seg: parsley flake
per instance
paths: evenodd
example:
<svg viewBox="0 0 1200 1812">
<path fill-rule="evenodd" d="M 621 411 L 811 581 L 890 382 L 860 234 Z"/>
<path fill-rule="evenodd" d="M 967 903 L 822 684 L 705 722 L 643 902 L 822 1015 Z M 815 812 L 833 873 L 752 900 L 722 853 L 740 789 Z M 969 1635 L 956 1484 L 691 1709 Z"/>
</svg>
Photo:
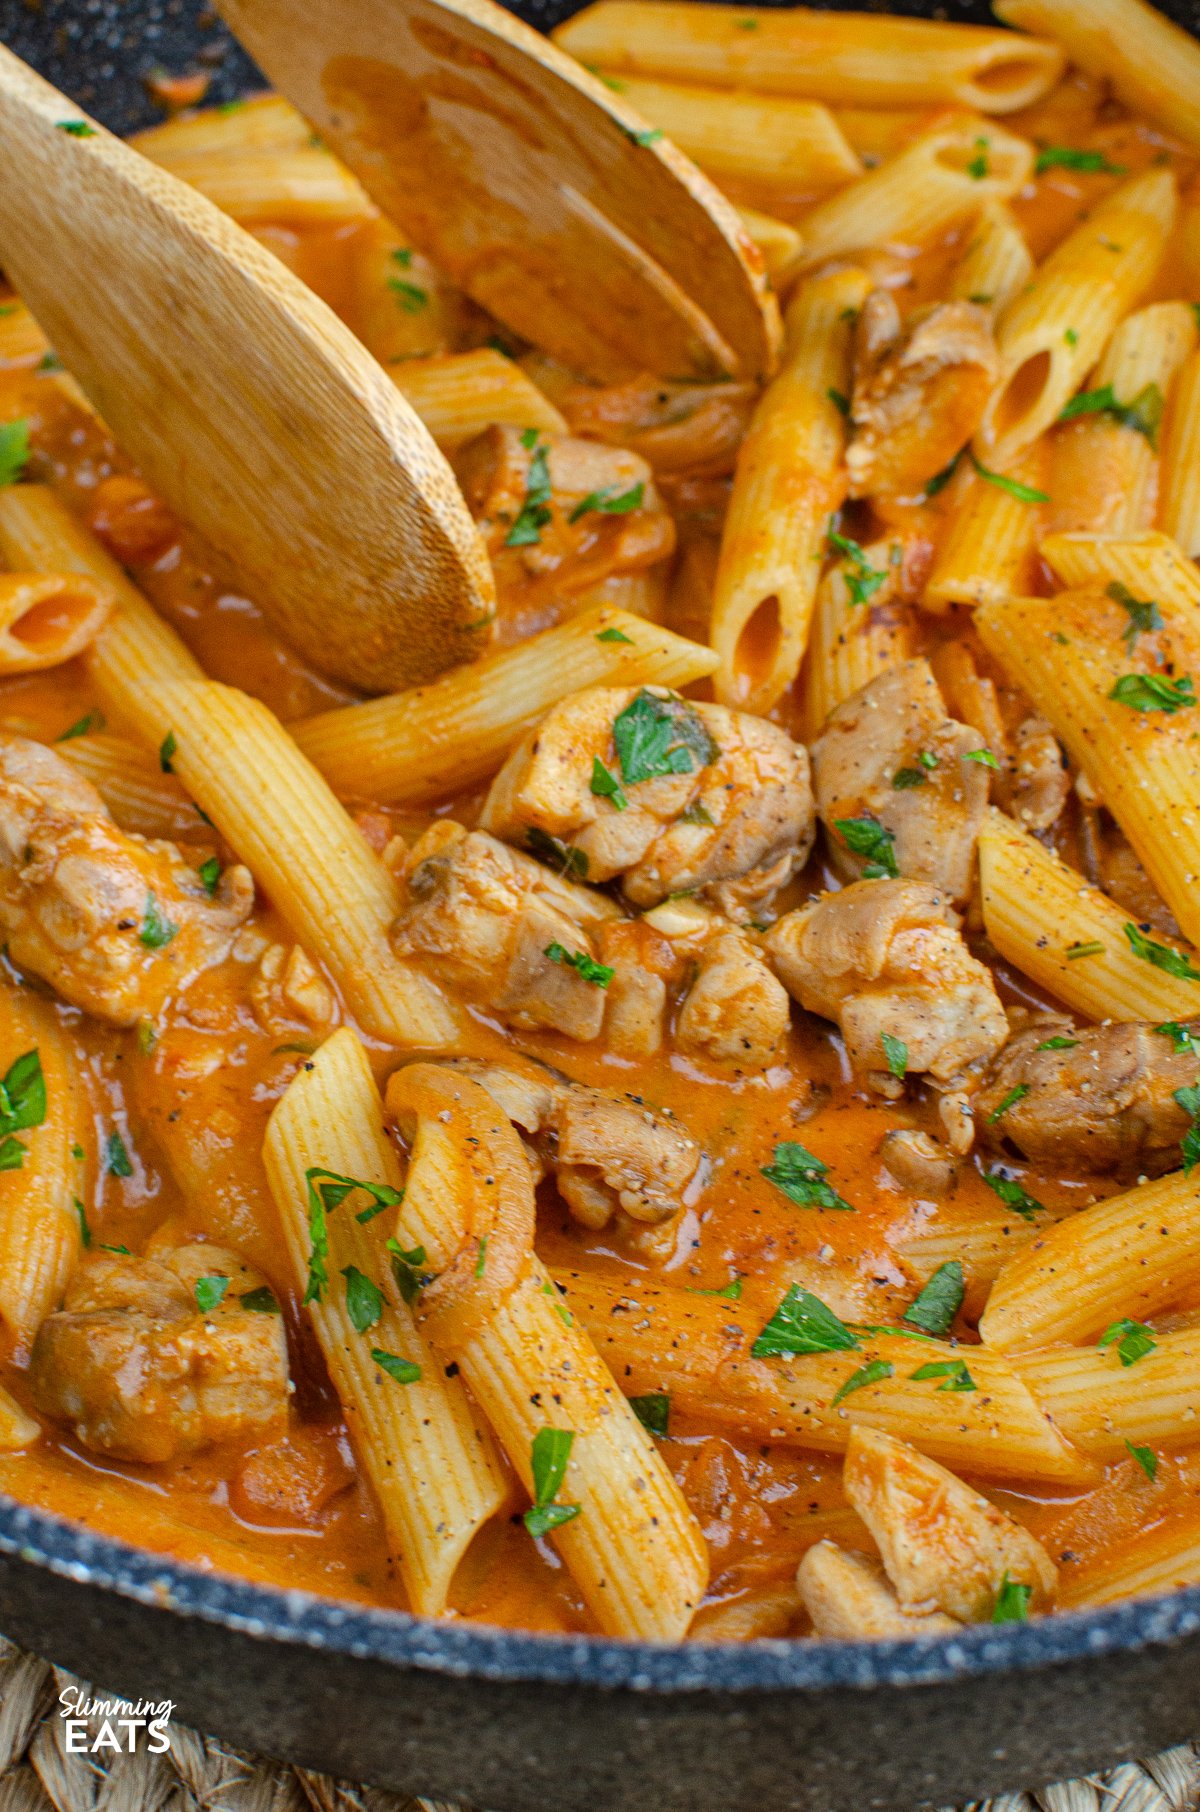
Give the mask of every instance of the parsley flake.
<svg viewBox="0 0 1200 1812">
<path fill-rule="evenodd" d="M 844 578 L 851 605 L 865 605 L 885 581 L 888 574 L 871 566 L 859 542 L 831 530 L 827 537 L 829 545 L 841 553 L 845 559 Z"/>
<path fill-rule="evenodd" d="M 1200 1161 L 1200 1084 L 1173 1090 L 1173 1098 L 1183 1111 L 1191 1117 L 1192 1124 L 1185 1133 L 1181 1142 L 1184 1173 L 1187 1177 Z"/>
<path fill-rule="evenodd" d="M 249 1312 L 279 1315 L 281 1311 L 279 1303 L 271 1289 L 264 1285 L 239 1295 L 240 1305 Z"/>
<path fill-rule="evenodd" d="M 869 1361 L 852 1374 L 842 1385 L 831 1399 L 830 1408 L 835 1408 L 849 1395 L 864 1387 L 877 1383 L 894 1375 L 894 1364 L 888 1361 L 878 1359 Z"/>
<path fill-rule="evenodd" d="M 96 129 L 86 121 L 79 119 L 55 122 L 57 129 L 72 137 L 81 138 L 96 136 Z"/>
<path fill-rule="evenodd" d="M 561 876 L 582 880 L 586 878 L 589 866 L 586 852 L 569 845 L 564 844 L 537 826 L 530 826 L 526 832 L 526 845 L 529 852 L 540 860 L 556 867 Z"/>
<path fill-rule="evenodd" d="M 834 825 L 850 852 L 868 858 L 862 874 L 864 878 L 899 878 L 899 871 L 896 861 L 893 834 L 876 818 L 868 813 L 857 818 L 834 821 Z"/>
<path fill-rule="evenodd" d="M 214 897 L 221 878 L 222 869 L 218 858 L 214 856 L 207 859 L 201 864 L 197 872 L 200 880 L 206 892 L 210 898 Z"/>
<path fill-rule="evenodd" d="M 1169 946 L 1152 940 L 1135 924 L 1126 921 L 1123 929 L 1135 955 L 1166 973 L 1181 979 L 1200 980 L 1200 969 L 1195 968 L 1183 953 Z"/>
<path fill-rule="evenodd" d="M 406 1385 L 419 1381 L 422 1376 L 422 1370 L 419 1364 L 378 1348 L 371 1348 L 371 1357 L 375 1364 L 396 1383 Z"/>
<path fill-rule="evenodd" d="M 1066 960 L 1074 960 L 1104 954 L 1105 946 L 1102 941 L 1094 940 L 1087 942 L 1079 941 L 1067 947 L 1065 954 Z"/>
<path fill-rule="evenodd" d="M 590 493 L 573 507 L 567 518 L 569 524 L 574 524 L 587 513 L 624 514 L 641 508 L 644 496 L 644 482 L 639 482 L 626 491 L 620 492 L 615 484 Z"/>
<path fill-rule="evenodd" d="M 988 1185 L 1004 1204 L 1026 1220 L 1031 1220 L 1039 1213 L 1045 1213 L 1045 1207 L 1033 1197 L 1014 1179 L 1008 1176 L 998 1167 L 983 1174 L 983 1181 Z"/>
<path fill-rule="evenodd" d="M 740 1300 L 742 1293 L 742 1279 L 736 1274 L 723 1287 L 716 1289 L 689 1288 L 686 1293 L 729 1300 Z"/>
<path fill-rule="evenodd" d="M 1170 714 L 1196 705 L 1193 680 L 1188 674 L 1174 681 L 1156 673 L 1123 674 L 1114 684 L 1108 695 L 1110 699 L 1119 702 L 1140 713 L 1159 711 Z"/>
<path fill-rule="evenodd" d="M 576 1503 L 559 1504 L 554 1501 L 563 1483 L 575 1437 L 574 1430 L 544 1427 L 534 1436 L 531 1446 L 531 1465 L 533 1480 L 533 1504 L 524 1516 L 525 1526 L 531 1536 L 538 1538 L 579 1515 L 582 1507 Z"/>
<path fill-rule="evenodd" d="M 1028 1095 L 1030 1091 L 1029 1085 L 1021 1083 L 1016 1085 L 1006 1094 L 998 1105 L 987 1117 L 987 1123 L 992 1126 L 1006 1113 Z"/>
<path fill-rule="evenodd" d="M 888 1070 L 897 1080 L 904 1080 L 907 1071 L 909 1056 L 908 1046 L 905 1041 L 885 1031 L 880 1037 Z"/>
<path fill-rule="evenodd" d="M 30 455 L 29 423 L 27 418 L 0 424 L 0 487 L 11 485 L 21 478 Z"/>
<path fill-rule="evenodd" d="M 165 916 L 152 891 L 147 894 L 144 916 L 139 931 L 139 940 L 147 949 L 159 949 L 171 942 L 178 932 L 179 926 Z"/>
<path fill-rule="evenodd" d="M 106 1171 L 117 1178 L 127 1178 L 133 1175 L 133 1165 L 120 1130 L 115 1128 L 109 1134 L 106 1141 Z"/>
<path fill-rule="evenodd" d="M 1101 1350 L 1113 1346 L 1122 1367 L 1128 1368 L 1156 1349 L 1157 1344 L 1150 1329 L 1145 1324 L 1130 1318 L 1123 1318 L 1112 1323 L 1099 1338 L 1098 1346 Z"/>
<path fill-rule="evenodd" d="M 629 1398 L 629 1404 L 637 1418 L 650 1433 L 659 1437 L 666 1437 L 669 1431 L 670 1397 L 667 1392 L 655 1392 Z"/>
<path fill-rule="evenodd" d="M 615 972 L 613 967 L 599 963 L 586 952 L 578 951 L 571 952 L 559 942 L 553 942 L 545 948 L 544 953 L 553 963 L 573 968 L 583 981 L 605 990 L 610 984 Z"/>
<path fill-rule="evenodd" d="M 626 634 L 620 629 L 614 626 L 610 626 L 596 633 L 595 639 L 601 643 L 617 643 L 633 645 L 633 639 Z"/>
<path fill-rule="evenodd" d="M 594 756 L 590 788 L 593 795 L 608 798 L 617 812 L 624 812 L 628 807 L 628 800 L 618 780 L 598 756 Z"/>
<path fill-rule="evenodd" d="M 527 473 L 525 498 L 521 510 L 509 529 L 503 545 L 510 547 L 537 544 L 540 540 L 541 530 L 550 522 L 552 515 L 549 505 L 552 492 L 552 484 L 548 464 L 549 448 L 544 444 L 535 446 Z M 528 444 L 526 436 L 522 436 L 522 444 Z"/>
<path fill-rule="evenodd" d="M 980 478 L 1006 492 L 1017 500 L 1032 504 L 1045 504 L 1051 501 L 1048 494 L 1013 478 L 984 467 L 972 452 L 970 458 L 975 471 Z"/>
<path fill-rule="evenodd" d="M 210 1275 L 197 1279 L 194 1288 L 194 1294 L 198 1309 L 203 1316 L 211 1313 L 223 1300 L 229 1288 L 229 1277 L 218 1275 Z"/>
<path fill-rule="evenodd" d="M 964 1272 L 960 1260 L 949 1260 L 938 1266 L 914 1300 L 904 1312 L 903 1319 L 930 1336 L 943 1336 L 948 1334 L 961 1307 L 965 1294 Z"/>
<path fill-rule="evenodd" d="M 1187 1026 L 1174 1021 L 1161 1023 L 1154 1028 L 1155 1032 L 1172 1040 L 1174 1051 L 1178 1054 L 1188 1053 L 1200 1059 L 1200 1035 Z"/>
<path fill-rule="evenodd" d="M 1156 1480 L 1159 1462 L 1157 1457 L 1149 1446 L 1137 1445 L 1126 1438 L 1124 1445 L 1129 1453 L 1152 1483 Z"/>
<path fill-rule="evenodd" d="M 994 1625 L 1027 1621 L 1033 1588 L 1028 1584 L 1012 1580 L 1005 1571 L 993 1607 L 991 1620 Z"/>
<path fill-rule="evenodd" d="M 927 1363 L 909 1375 L 913 1381 L 922 1381 L 937 1378 L 946 1380 L 937 1386 L 938 1392 L 975 1392 L 977 1387 L 963 1358 L 949 1361 Z"/>
<path fill-rule="evenodd" d="M 378 1286 L 355 1266 L 349 1265 L 342 1270 L 341 1274 L 345 1281 L 346 1291 L 346 1310 L 352 1325 L 359 1334 L 366 1334 L 381 1318 L 383 1306 L 383 1298 Z"/>
<path fill-rule="evenodd" d="M 792 1201 L 801 1206 L 844 1211 L 854 1211 L 851 1205 L 825 1181 L 828 1166 L 798 1142 L 782 1142 L 776 1145 L 773 1164 L 761 1168 L 761 1174 Z"/>
<path fill-rule="evenodd" d="M 624 783 L 628 786 L 661 776 L 687 774 L 714 763 L 721 753 L 699 714 L 686 701 L 674 696 L 660 697 L 643 688 L 614 720 L 613 738 Z"/>
<path fill-rule="evenodd" d="M 1050 1051 L 1056 1051 L 1077 1048 L 1079 1041 L 1069 1037 L 1056 1035 L 1041 1042 L 1035 1048 L 1035 1052 Z"/>
<path fill-rule="evenodd" d="M 169 730 L 161 743 L 159 751 L 160 768 L 165 773 L 173 773 L 172 760 L 177 751 L 178 746 L 176 737 L 173 731 Z"/>
<path fill-rule="evenodd" d="M 89 711 L 55 739 L 58 742 L 75 739 L 103 728 L 104 718 L 98 711 Z"/>
<path fill-rule="evenodd" d="M 328 1234 L 327 1215 L 339 1207 L 354 1190 L 359 1189 L 367 1193 L 375 1207 L 355 1217 L 360 1221 L 370 1220 L 380 1208 L 400 1204 L 404 1194 L 385 1184 L 377 1184 L 336 1173 L 322 1166 L 310 1166 L 305 1172 L 310 1240 L 309 1272 L 303 1304 L 320 1300 L 327 1283 Z"/>
<path fill-rule="evenodd" d="M 386 1241 L 386 1248 L 390 1256 L 392 1273 L 403 1300 L 411 1306 L 424 1286 L 431 1281 L 433 1274 L 423 1269 L 427 1263 L 426 1249 L 421 1245 L 405 1250 L 394 1237 Z"/>
<path fill-rule="evenodd" d="M 833 1351 L 858 1349 L 860 1344 L 856 1336 L 824 1302 L 798 1285 L 792 1284 L 774 1314 L 753 1343 L 751 1353 L 754 1358 L 793 1357 Z"/>
<path fill-rule="evenodd" d="M 401 308 L 407 313 L 419 313 L 427 307 L 429 299 L 428 292 L 422 287 L 408 280 L 389 275 L 386 280 L 386 287 L 396 298 Z"/>
<path fill-rule="evenodd" d="M 1035 166 L 1035 174 L 1040 175 L 1053 168 L 1066 168 L 1082 173 L 1125 174 L 1125 167 L 1112 163 L 1102 151 L 1065 146 L 1046 146 L 1039 150 Z"/>
</svg>

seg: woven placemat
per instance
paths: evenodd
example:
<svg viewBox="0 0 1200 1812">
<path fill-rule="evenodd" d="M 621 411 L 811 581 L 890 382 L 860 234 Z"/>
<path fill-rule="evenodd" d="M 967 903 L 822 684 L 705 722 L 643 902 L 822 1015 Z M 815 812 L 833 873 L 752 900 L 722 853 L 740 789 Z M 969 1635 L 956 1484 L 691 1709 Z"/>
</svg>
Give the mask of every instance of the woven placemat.
<svg viewBox="0 0 1200 1812">
<path fill-rule="evenodd" d="M 401 1796 L 247 1754 L 171 1721 L 169 1753 L 151 1754 L 145 1749 L 113 1756 L 69 1750 L 59 1694 L 72 1686 L 88 1697 L 106 1695 L 0 1638 L 0 1812 L 470 1812 L 441 1802 Z M 965 1812 L 1196 1812 L 1200 1805 L 1200 1754 L 1194 1745 L 1183 1745 L 1142 1763 L 1125 1763 L 1112 1771 L 1028 1793 L 1011 1794 L 967 1808 Z"/>
</svg>

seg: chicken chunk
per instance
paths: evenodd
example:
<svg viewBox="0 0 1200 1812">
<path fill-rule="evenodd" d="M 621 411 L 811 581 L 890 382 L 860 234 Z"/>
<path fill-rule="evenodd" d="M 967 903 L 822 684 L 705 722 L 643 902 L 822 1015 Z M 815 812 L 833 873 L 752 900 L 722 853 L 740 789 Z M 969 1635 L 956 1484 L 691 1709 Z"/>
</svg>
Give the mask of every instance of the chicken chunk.
<svg viewBox="0 0 1200 1812">
<path fill-rule="evenodd" d="M 46 1319 L 36 1337 L 30 1366 L 34 1401 L 43 1413 L 70 1424 L 85 1447 L 113 1458 L 147 1464 L 165 1463 L 222 1441 L 262 1434 L 283 1424 L 290 1394 L 283 1317 L 246 1306 L 244 1298 L 264 1289 L 264 1281 L 233 1253 L 215 1245 L 195 1244 L 163 1250 L 155 1260 L 95 1251 L 85 1256 L 68 1287 L 63 1308 Z"/>
<path fill-rule="evenodd" d="M 247 869 L 236 865 L 223 871 L 214 896 L 175 845 L 121 832 L 94 787 L 50 749 L 18 737 L 0 737 L 0 923 L 12 962 L 42 977 L 69 1003 L 119 1026 L 154 1017 L 167 997 L 185 987 L 202 970 L 223 959 L 253 904 L 253 884 Z"/>
<path fill-rule="evenodd" d="M 968 301 L 954 300 L 917 312 L 904 324 L 893 294 L 880 288 L 867 297 L 857 326 L 856 365 L 851 403 L 852 434 L 846 457 L 851 497 L 861 497 L 882 492 L 910 496 L 920 492 L 931 477 L 942 471 L 975 433 L 999 370 L 989 310 Z"/>
<path fill-rule="evenodd" d="M 973 759 L 985 746 L 977 730 L 948 718 L 941 694 L 928 663 L 918 657 L 883 672 L 832 712 L 812 751 L 816 808 L 828 832 L 834 862 L 841 874 L 853 880 L 871 869 L 932 883 L 958 903 L 969 895 L 976 842 L 989 797 L 988 767 Z"/>
<path fill-rule="evenodd" d="M 645 373 L 619 385 L 604 387 L 574 383 L 563 386 L 555 399 L 575 434 L 630 449 L 648 461 L 657 474 L 722 476 L 732 471 L 758 394 L 754 384 L 737 382 L 707 384 L 673 383 Z"/>
<path fill-rule="evenodd" d="M 838 1022 L 852 1066 L 881 1093 L 894 1094 L 882 1044 L 885 1034 L 904 1043 L 907 1074 L 927 1074 L 943 1085 L 974 1061 L 991 1057 L 1007 1037 L 1008 1024 L 988 969 L 969 953 L 949 901 L 933 887 L 909 880 L 861 881 L 785 915 L 766 937 L 765 944 L 776 973 L 803 1008 Z"/>
<path fill-rule="evenodd" d="M 674 1038 L 679 1049 L 748 1068 L 762 1069 L 774 1058 L 789 1023 L 790 1009 L 787 992 L 747 936 L 732 928 L 711 938 L 702 948 L 695 967 L 695 974 L 678 1015 Z"/>
<path fill-rule="evenodd" d="M 681 1129 L 637 1101 L 578 1084 L 543 1065 L 534 1073 L 463 1058 L 451 1065 L 484 1087 L 523 1135 L 535 1158 L 535 1169 L 549 1169 L 574 1218 L 590 1228 L 605 1227 L 619 1210 L 634 1222 L 655 1224 L 671 1217 L 686 1203 L 690 1189 L 698 1183 L 703 1153 Z"/>
<path fill-rule="evenodd" d="M 674 892 L 695 891 L 733 918 L 760 907 L 806 860 L 813 840 L 814 822 L 807 752 L 777 726 L 756 717 L 709 703 L 692 704 L 661 688 L 592 688 L 566 697 L 515 749 L 492 785 L 480 820 L 482 828 L 522 846 L 531 836 L 552 837 L 574 849 L 588 879 L 602 883 L 620 876 L 625 896 L 637 906 L 652 906 Z"/>
<path fill-rule="evenodd" d="M 407 898 L 390 936 L 397 955 L 422 967 L 468 1001 L 493 1008 L 515 1026 L 553 1028 L 585 1043 L 599 1036 L 605 1013 L 605 971 L 598 967 L 590 929 L 617 911 L 611 902 L 559 879 L 547 868 L 485 834 L 444 820 L 434 823 L 407 855 L 403 877 Z"/>
<path fill-rule="evenodd" d="M 1040 1541 L 947 1470 L 906 1443 L 880 1431 L 859 1425 L 851 1431 L 843 1473 L 846 1495 L 872 1534 L 903 1611 L 938 1611 L 964 1622 L 989 1620 L 1004 1583 L 1029 1587 L 1031 1609 L 1048 1609 L 1057 1585 L 1057 1570 Z"/>
<path fill-rule="evenodd" d="M 455 458 L 456 469 L 466 500 L 481 530 L 502 590 L 512 579 L 544 581 L 559 595 L 580 590 L 611 576 L 639 571 L 670 556 L 675 546 L 675 525 L 656 494 L 650 466 L 635 453 L 572 437 L 494 426 L 467 444 Z"/>
<path fill-rule="evenodd" d="M 1015 764 L 1010 807 L 1013 816 L 1032 831 L 1048 830 L 1062 814 L 1071 790 L 1071 778 L 1064 753 L 1051 725 L 1044 719 L 1031 715 L 1017 729 L 1014 748 Z"/>
<path fill-rule="evenodd" d="M 1028 1159 L 1093 1173 L 1158 1174 L 1179 1166 L 1181 1141 L 1192 1118 L 1175 1099 L 1175 1091 L 1193 1086 L 1200 1077 L 1200 1021 L 1181 1030 L 1195 1032 L 1196 1047 L 1177 1050 L 1171 1037 L 1144 1023 L 1115 1023 L 1078 1029 L 1067 1019 L 1043 1018 L 1015 1034 L 989 1068 L 974 1104 L 985 1135 L 997 1146 L 1009 1141 Z M 1006 1102 L 1001 1118 L 990 1118 Z"/>
<path fill-rule="evenodd" d="M 901 1606 L 880 1565 L 867 1557 L 845 1551 L 829 1540 L 820 1541 L 807 1551 L 798 1567 L 797 1586 L 818 1637 L 837 1640 L 883 1640 L 950 1633 L 962 1627 L 959 1621 L 936 1611 L 907 1610 Z"/>
</svg>

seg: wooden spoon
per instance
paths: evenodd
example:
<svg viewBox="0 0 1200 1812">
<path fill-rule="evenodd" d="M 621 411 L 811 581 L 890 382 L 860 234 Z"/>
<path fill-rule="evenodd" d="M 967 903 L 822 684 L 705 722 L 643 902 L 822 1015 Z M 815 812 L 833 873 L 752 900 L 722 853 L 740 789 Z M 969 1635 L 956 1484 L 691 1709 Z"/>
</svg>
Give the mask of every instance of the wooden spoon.
<svg viewBox="0 0 1200 1812">
<path fill-rule="evenodd" d="M 478 654 L 494 610 L 494 586 L 486 552 L 443 454 L 382 369 L 332 313 L 275 258 L 203 198 L 100 128 L 12 54 L 0 50 L 0 263 L 63 360 L 154 489 L 225 557 L 281 633 L 320 669 L 370 691 L 401 688 Z"/>
<path fill-rule="evenodd" d="M 780 321 L 759 254 L 730 205 L 686 157 L 614 93 L 538 33 L 489 0 L 218 0 L 220 10 L 274 84 L 304 113 L 390 218 L 458 284 L 506 324 L 577 371 L 605 381 L 645 369 L 670 377 L 765 376 L 774 365 Z"/>
</svg>

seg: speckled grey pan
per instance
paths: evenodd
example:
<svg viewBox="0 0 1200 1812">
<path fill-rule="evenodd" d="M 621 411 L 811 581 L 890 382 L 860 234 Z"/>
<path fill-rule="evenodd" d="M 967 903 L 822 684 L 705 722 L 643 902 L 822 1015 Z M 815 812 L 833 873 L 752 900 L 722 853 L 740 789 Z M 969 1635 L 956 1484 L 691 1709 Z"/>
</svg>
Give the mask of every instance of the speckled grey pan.
<svg viewBox="0 0 1200 1812">
<path fill-rule="evenodd" d="M 0 1499 L 0 1631 L 114 1692 L 176 1702 L 179 1718 L 244 1746 L 340 1775 L 514 1812 L 906 1812 L 1080 1774 L 1200 1734 L 1200 1587 L 1158 1600 L 921 1643 L 650 1647 L 601 1640 L 529 1636 L 365 1610 L 201 1574 Z M 0 37 L 118 131 L 152 119 L 140 78 L 157 63 L 175 71 L 208 63 L 218 99 L 249 86 L 254 71 L 195 0 L 0 0 Z M 889 10 L 986 19 L 985 2 L 897 6 Z M 558 0 L 525 0 L 524 16 L 545 25 L 574 9 Z M 1176 0 L 1165 9 L 1200 35 L 1200 0 Z"/>
</svg>

